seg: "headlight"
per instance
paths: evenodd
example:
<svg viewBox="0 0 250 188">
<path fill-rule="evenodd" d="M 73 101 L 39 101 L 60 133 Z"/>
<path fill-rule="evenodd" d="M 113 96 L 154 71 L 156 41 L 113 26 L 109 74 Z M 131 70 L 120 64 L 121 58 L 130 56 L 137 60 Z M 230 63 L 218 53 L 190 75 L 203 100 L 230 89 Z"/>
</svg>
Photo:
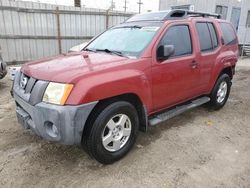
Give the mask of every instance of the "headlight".
<svg viewBox="0 0 250 188">
<path fill-rule="evenodd" d="M 43 102 L 51 103 L 55 104 L 64 105 L 70 93 L 73 88 L 73 85 L 71 84 L 65 84 L 50 82 L 46 89 L 46 90 L 43 97 Z"/>
</svg>

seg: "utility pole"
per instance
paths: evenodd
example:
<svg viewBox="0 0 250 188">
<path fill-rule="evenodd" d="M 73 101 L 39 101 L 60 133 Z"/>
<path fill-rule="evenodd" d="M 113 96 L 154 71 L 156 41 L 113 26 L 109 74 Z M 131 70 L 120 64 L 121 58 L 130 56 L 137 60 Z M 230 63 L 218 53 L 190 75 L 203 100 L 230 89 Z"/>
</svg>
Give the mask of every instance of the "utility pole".
<svg viewBox="0 0 250 188">
<path fill-rule="evenodd" d="M 112 12 L 115 7 L 115 3 L 114 0 L 111 0 L 111 5 L 109 9 L 110 9 Z"/>
<path fill-rule="evenodd" d="M 140 1 L 136 3 L 139 5 L 139 13 L 141 13 L 141 5 L 143 4 L 142 1 L 143 0 L 138 0 Z"/>
<path fill-rule="evenodd" d="M 125 13 L 128 7 L 127 6 L 127 0 L 125 0 L 124 4 L 125 2 L 125 4 L 123 8 L 124 8 L 124 11 Z"/>
<path fill-rule="evenodd" d="M 242 43 L 240 40 L 240 46 L 242 47 L 241 50 L 241 58 L 245 57 L 244 56 L 244 51 L 247 44 L 247 40 L 250 28 L 250 23 L 247 22 L 246 26 L 245 27 L 245 32 L 244 37 Z M 241 11 L 246 3 L 246 0 L 242 0 L 241 3 Z"/>
<path fill-rule="evenodd" d="M 74 3 L 75 7 L 81 7 L 81 0 L 74 0 Z"/>
<path fill-rule="evenodd" d="M 115 3 L 114 0 L 111 0 L 111 5 L 110 6 L 106 11 L 106 29 L 110 28 L 109 27 L 109 14 L 111 10 L 112 12 L 115 7 Z"/>
</svg>

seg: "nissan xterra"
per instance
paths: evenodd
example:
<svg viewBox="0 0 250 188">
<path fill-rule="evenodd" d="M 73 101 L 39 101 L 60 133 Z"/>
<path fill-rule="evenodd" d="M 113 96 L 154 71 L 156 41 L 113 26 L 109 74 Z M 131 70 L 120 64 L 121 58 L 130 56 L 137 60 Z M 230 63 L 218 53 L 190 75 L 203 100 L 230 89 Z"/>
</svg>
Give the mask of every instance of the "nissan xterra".
<svg viewBox="0 0 250 188">
<path fill-rule="evenodd" d="M 139 130 L 146 131 L 148 126 L 152 126 L 165 121 L 183 112 L 206 103 L 210 108 L 217 110 L 223 107 L 228 99 L 238 56 L 238 40 L 233 26 L 228 22 L 221 19 L 219 15 L 181 10 L 172 10 L 135 15 L 123 23 L 113 27 L 96 37 L 80 52 L 69 53 L 24 64 L 16 76 L 13 85 L 13 94 L 16 104 L 16 112 L 19 123 L 44 139 L 70 145 L 74 144 L 83 146 L 90 155 L 100 162 L 106 164 L 112 163 L 125 156 L 134 144 Z"/>
</svg>

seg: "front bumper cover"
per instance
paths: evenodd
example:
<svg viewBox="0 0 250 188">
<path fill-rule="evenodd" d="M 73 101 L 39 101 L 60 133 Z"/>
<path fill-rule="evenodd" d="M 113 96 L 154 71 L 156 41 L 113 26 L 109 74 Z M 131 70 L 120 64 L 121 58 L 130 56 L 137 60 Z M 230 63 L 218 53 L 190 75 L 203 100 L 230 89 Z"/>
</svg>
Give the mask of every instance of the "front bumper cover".
<svg viewBox="0 0 250 188">
<path fill-rule="evenodd" d="M 49 104 L 43 102 L 39 103 L 34 106 L 30 105 L 30 104 L 23 100 L 14 92 L 14 97 L 17 105 L 16 110 L 18 121 L 25 129 L 31 129 L 34 133 L 43 138 L 50 141 L 54 141 L 58 142 L 62 144 L 71 145 L 75 144 L 79 145 L 81 143 L 82 135 L 86 121 L 90 113 L 96 104 L 98 102 L 94 102 L 87 104 L 76 106 L 61 106 Z M 50 131 L 47 125 L 48 123 L 53 124 L 58 129 L 57 134 L 54 135 L 50 133 Z"/>
<path fill-rule="evenodd" d="M 18 121 L 23 127 L 27 129 L 31 129 L 34 133 L 43 138 L 47 140 L 52 141 L 58 142 L 62 144 L 71 145 L 75 144 L 79 145 L 81 143 L 83 130 L 88 117 L 98 101 L 92 102 L 87 104 L 79 105 L 66 105 L 62 106 L 53 104 L 49 104 L 41 101 L 41 96 L 36 94 L 41 90 L 40 86 L 43 81 L 39 82 L 36 82 L 31 93 L 25 93 L 25 90 L 19 86 L 19 82 L 20 72 L 19 72 L 16 77 L 14 81 L 13 88 L 13 96 L 15 100 L 16 104 L 16 112 Z"/>
</svg>

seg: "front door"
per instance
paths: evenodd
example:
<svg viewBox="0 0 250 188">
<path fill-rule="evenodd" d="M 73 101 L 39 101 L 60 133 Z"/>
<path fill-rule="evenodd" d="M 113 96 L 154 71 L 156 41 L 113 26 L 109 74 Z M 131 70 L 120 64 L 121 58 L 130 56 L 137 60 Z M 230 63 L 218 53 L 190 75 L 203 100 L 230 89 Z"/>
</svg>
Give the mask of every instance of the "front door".
<svg viewBox="0 0 250 188">
<path fill-rule="evenodd" d="M 167 60 L 161 61 L 154 60 L 152 70 L 152 81 L 154 110 L 157 111 L 164 108 L 170 107 L 178 103 L 182 102 L 195 96 L 199 91 L 199 87 L 200 73 L 199 64 L 196 60 L 195 55 L 194 45 L 195 41 L 191 38 L 195 35 L 191 31 L 192 25 L 188 23 L 182 23 L 184 24 L 172 25 L 168 26 L 157 47 L 157 48 L 161 45 L 173 45 L 175 49 L 175 53 L 170 57 Z"/>
</svg>

